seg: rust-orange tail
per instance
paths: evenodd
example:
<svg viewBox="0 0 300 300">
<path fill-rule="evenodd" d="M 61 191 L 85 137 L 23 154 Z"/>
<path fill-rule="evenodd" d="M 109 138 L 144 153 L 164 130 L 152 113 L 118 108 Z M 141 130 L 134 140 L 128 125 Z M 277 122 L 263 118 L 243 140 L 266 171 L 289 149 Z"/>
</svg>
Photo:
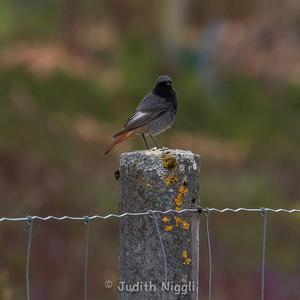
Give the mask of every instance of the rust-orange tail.
<svg viewBox="0 0 300 300">
<path fill-rule="evenodd" d="M 105 155 L 106 155 L 112 150 L 115 145 L 125 140 L 131 136 L 133 134 L 134 130 L 130 130 L 132 131 L 128 131 L 123 133 L 119 135 L 115 135 L 114 138 L 113 142 L 107 147 L 105 151 Z"/>
</svg>

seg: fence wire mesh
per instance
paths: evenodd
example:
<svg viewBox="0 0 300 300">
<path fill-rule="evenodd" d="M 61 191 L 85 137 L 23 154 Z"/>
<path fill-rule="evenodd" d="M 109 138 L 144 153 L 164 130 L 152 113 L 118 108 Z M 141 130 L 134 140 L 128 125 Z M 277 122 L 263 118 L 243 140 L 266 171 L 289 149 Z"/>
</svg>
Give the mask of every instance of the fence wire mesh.
<svg viewBox="0 0 300 300">
<path fill-rule="evenodd" d="M 83 283 L 84 287 L 83 292 L 83 299 L 88 300 L 88 274 L 89 252 L 89 245 L 91 221 L 98 220 L 105 220 L 113 218 L 117 218 L 118 219 L 128 217 L 149 216 L 154 220 L 157 233 L 160 243 L 162 252 L 164 269 L 163 279 L 166 283 L 168 274 L 166 252 L 164 246 L 162 234 L 160 232 L 159 225 L 155 216 L 158 214 L 164 215 L 172 213 L 176 214 L 195 213 L 204 215 L 205 219 L 206 242 L 208 251 L 207 255 L 208 259 L 208 299 L 212 300 L 213 274 L 213 264 L 211 238 L 209 220 L 212 214 L 219 213 L 259 213 L 262 217 L 262 231 L 261 235 L 262 239 L 261 248 L 261 279 L 260 296 L 261 300 L 264 300 L 265 296 L 265 277 L 266 255 L 267 225 L 267 215 L 270 213 L 275 213 L 296 214 L 300 213 L 300 209 L 268 208 L 225 208 L 221 209 L 217 208 L 207 208 L 197 207 L 199 208 L 176 210 L 170 209 L 165 211 L 157 210 L 150 210 L 142 212 L 125 212 L 121 214 L 94 215 L 92 216 L 70 216 L 66 215 L 61 217 L 57 216 L 40 216 L 36 215 L 23 217 L 1 217 L 0 222 L 27 222 L 28 228 L 25 280 L 27 300 L 31 300 L 30 273 L 30 261 L 32 244 L 33 228 L 34 221 L 40 221 L 44 222 L 51 221 L 69 221 L 82 222 L 86 226 L 85 237 L 84 266 Z"/>
</svg>

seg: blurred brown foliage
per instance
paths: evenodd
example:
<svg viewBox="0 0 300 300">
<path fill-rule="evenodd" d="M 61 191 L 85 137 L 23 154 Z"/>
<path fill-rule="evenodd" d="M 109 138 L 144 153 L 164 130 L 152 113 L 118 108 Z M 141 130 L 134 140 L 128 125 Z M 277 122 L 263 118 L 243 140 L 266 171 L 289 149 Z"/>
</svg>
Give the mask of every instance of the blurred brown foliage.
<svg viewBox="0 0 300 300">
<path fill-rule="evenodd" d="M 138 102 L 151 88 L 156 77 L 163 72 L 172 75 L 179 99 L 179 111 L 175 128 L 159 137 L 160 144 L 170 147 L 188 149 L 200 154 L 202 158 L 201 199 L 203 206 L 231 207 L 298 207 L 300 198 L 299 180 L 300 176 L 299 138 L 300 126 L 300 3 L 292 0 L 235 1 L 231 0 L 197 1 L 172 0 L 160 1 L 114 0 L 108 1 L 84 0 L 40 1 L 2 0 L 0 4 L 0 104 L 0 201 L 1 216 L 49 215 L 94 215 L 117 211 L 117 185 L 112 174 L 118 168 L 118 153 L 144 147 L 142 141 L 135 137 L 122 144 L 109 157 L 104 157 L 103 152 L 113 132 L 121 126 Z M 211 217 L 214 282 L 213 287 L 215 299 L 256 299 L 259 294 L 261 251 L 261 218 L 247 215 L 229 216 L 224 215 Z M 82 299 L 83 292 L 84 242 L 85 228 L 84 224 L 50 222 L 46 224 L 36 221 L 34 225 L 31 261 L 31 286 L 33 299 Z M 268 229 L 266 283 L 266 299 L 299 299 L 299 253 L 298 216 L 271 216 Z M 117 281 L 118 223 L 114 220 L 91 223 L 89 299 L 116 299 L 116 289 L 104 289 L 105 280 Z M 24 274 L 27 231 L 27 224 L 0 223 L 0 241 L 2 248 L 0 264 L 0 298 L 6 300 L 25 298 Z M 201 235 L 202 252 L 200 284 L 201 298 L 207 294 L 207 268 L 204 231 Z"/>
</svg>

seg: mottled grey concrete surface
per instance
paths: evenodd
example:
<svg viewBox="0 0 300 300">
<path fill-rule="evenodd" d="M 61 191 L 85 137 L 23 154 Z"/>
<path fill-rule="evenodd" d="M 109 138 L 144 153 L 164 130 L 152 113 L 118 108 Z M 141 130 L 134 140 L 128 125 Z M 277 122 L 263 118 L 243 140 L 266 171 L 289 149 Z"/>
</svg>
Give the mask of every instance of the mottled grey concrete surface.
<svg viewBox="0 0 300 300">
<path fill-rule="evenodd" d="M 119 274 L 120 287 L 136 290 L 132 292 L 128 291 L 119 292 L 119 299 L 197 299 L 199 240 L 199 215 L 195 213 L 185 213 L 180 215 L 172 213 L 166 215 L 156 214 L 156 218 L 162 238 L 165 250 L 167 262 L 167 285 L 161 286 L 164 279 L 164 261 L 161 246 L 153 217 L 147 216 L 141 216 L 127 217 L 120 219 L 120 241 Z M 143 212 L 149 210 L 160 210 L 192 208 L 199 206 L 199 189 L 200 157 L 189 151 L 175 150 L 165 150 L 139 151 L 121 154 L 120 163 L 120 196 L 119 207 L 120 213 L 127 212 Z"/>
</svg>

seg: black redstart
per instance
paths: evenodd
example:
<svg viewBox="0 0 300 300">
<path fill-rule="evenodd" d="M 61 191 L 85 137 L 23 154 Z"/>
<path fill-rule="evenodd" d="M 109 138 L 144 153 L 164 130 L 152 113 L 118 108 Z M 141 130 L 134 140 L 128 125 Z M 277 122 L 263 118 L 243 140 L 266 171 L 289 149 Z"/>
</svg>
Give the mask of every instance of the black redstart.
<svg viewBox="0 0 300 300">
<path fill-rule="evenodd" d="M 160 133 L 171 127 L 175 120 L 177 108 L 177 102 L 176 93 L 172 86 L 172 80 L 169 76 L 163 75 L 157 79 L 153 89 L 140 103 L 133 114 L 129 118 L 121 130 L 113 136 L 114 140 L 105 150 L 105 154 L 108 154 L 115 145 L 127 139 L 133 134 L 141 134 L 148 149 L 149 149 L 145 136 L 148 134 L 158 149 L 159 148 L 152 136 Z"/>
</svg>

